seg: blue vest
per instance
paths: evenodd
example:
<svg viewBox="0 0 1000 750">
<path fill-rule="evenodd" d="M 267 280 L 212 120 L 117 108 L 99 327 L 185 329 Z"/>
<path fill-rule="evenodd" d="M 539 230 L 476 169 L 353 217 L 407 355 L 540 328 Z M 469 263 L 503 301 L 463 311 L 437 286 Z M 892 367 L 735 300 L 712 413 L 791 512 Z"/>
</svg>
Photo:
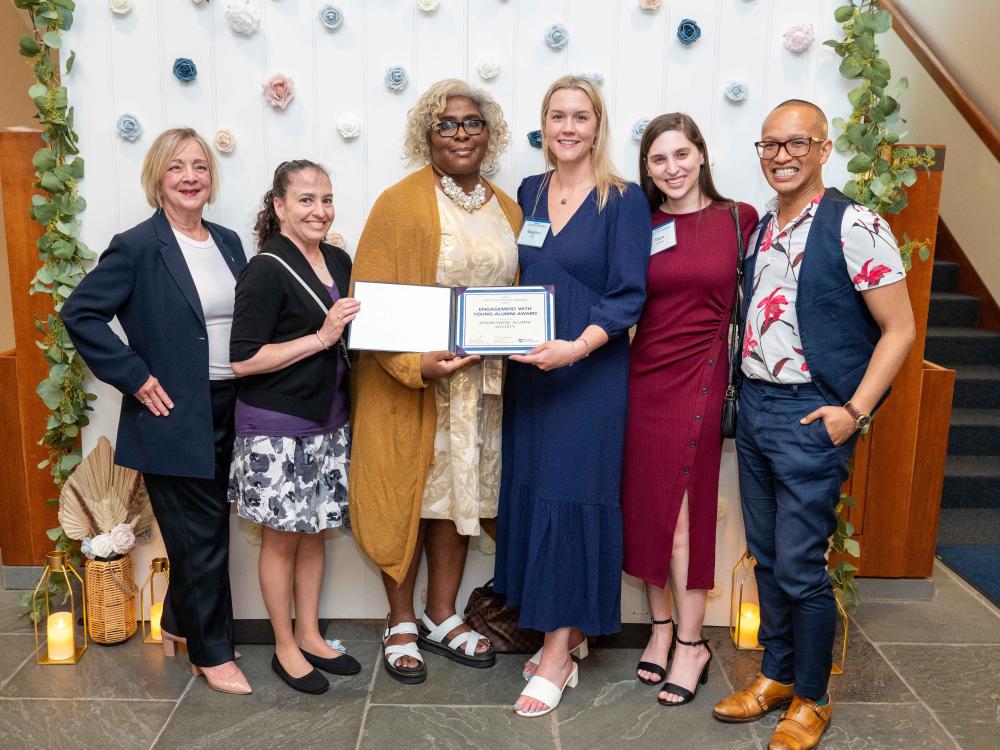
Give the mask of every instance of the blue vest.
<svg viewBox="0 0 1000 750">
<path fill-rule="evenodd" d="M 858 291 L 854 287 L 844 256 L 841 232 L 843 216 L 852 201 L 835 188 L 828 188 L 817 208 L 811 224 L 798 274 L 798 287 L 795 306 L 804 356 L 814 383 L 830 402 L 843 404 L 853 396 L 865 373 L 881 332 Z M 753 289 L 756 260 L 770 214 L 759 223 L 757 245 L 745 265 L 741 334 L 744 330 Z"/>
</svg>

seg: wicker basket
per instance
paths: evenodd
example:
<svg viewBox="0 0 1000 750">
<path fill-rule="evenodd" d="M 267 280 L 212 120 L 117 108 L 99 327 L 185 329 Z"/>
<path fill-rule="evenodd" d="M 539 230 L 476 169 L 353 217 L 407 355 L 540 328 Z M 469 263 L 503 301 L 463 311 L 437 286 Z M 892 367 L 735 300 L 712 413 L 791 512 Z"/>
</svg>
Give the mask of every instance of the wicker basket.
<svg viewBox="0 0 1000 750">
<path fill-rule="evenodd" d="M 87 561 L 85 574 L 90 636 L 95 642 L 106 645 L 120 643 L 131 637 L 136 631 L 136 617 L 134 569 L 130 555 L 126 554 L 108 561 L 97 559 Z"/>
</svg>

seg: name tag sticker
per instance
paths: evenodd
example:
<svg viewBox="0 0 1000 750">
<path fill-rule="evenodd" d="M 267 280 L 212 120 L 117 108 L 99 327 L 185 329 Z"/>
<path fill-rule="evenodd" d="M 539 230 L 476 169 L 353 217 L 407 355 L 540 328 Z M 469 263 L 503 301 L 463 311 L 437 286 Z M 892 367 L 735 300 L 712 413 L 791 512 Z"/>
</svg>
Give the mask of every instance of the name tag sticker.
<svg viewBox="0 0 1000 750">
<path fill-rule="evenodd" d="M 662 251 L 675 246 L 677 242 L 676 235 L 676 228 L 674 220 L 671 220 L 653 229 L 652 234 L 652 242 L 650 255 L 654 255 Z"/>
<path fill-rule="evenodd" d="M 550 229 L 550 221 L 544 220 L 528 219 L 523 225 L 518 239 L 518 243 L 526 246 L 539 248 L 542 247 Z"/>
</svg>

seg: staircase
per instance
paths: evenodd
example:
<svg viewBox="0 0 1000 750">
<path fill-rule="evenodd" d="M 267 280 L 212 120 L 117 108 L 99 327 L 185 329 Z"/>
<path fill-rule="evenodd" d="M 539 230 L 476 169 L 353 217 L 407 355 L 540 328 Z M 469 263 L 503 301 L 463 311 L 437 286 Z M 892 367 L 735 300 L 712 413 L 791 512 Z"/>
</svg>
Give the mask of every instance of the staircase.
<svg viewBox="0 0 1000 750">
<path fill-rule="evenodd" d="M 942 509 L 974 508 L 1000 511 L 1000 334 L 975 327 L 981 303 L 977 297 L 956 293 L 959 265 L 953 262 L 937 261 L 934 265 L 925 353 L 925 359 L 956 371 L 952 416 L 942 496 Z"/>
</svg>

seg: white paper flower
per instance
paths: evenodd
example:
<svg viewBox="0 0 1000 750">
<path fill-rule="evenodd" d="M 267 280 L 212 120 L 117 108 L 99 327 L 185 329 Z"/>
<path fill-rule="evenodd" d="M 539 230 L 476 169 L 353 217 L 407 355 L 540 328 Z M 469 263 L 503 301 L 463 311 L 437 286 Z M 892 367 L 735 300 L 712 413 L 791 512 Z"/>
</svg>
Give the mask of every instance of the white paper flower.
<svg viewBox="0 0 1000 750">
<path fill-rule="evenodd" d="M 246 36 L 253 36 L 260 28 L 261 21 L 259 13 L 251 0 L 237 0 L 233 3 L 228 5 L 224 13 L 224 18 L 234 32 Z"/>
<path fill-rule="evenodd" d="M 133 142 L 139 138 L 142 132 L 142 127 L 137 117 L 129 113 L 125 113 L 120 116 L 116 122 L 116 130 L 119 136 L 125 140 Z"/>
<path fill-rule="evenodd" d="M 344 18 L 343 12 L 337 7 L 332 5 L 326 5 L 321 8 L 319 16 L 322 24 L 329 30 L 336 30 L 343 24 Z"/>
<path fill-rule="evenodd" d="M 546 30 L 545 35 L 545 42 L 551 49 L 561 49 L 567 45 L 569 37 L 568 31 L 565 25 L 558 23 L 550 25 Z"/>
<path fill-rule="evenodd" d="M 133 9 L 133 0 L 109 0 L 109 7 L 112 13 L 120 15 L 126 15 Z"/>
<path fill-rule="evenodd" d="M 747 84 L 741 81 L 733 81 L 728 83 L 725 90 L 725 95 L 728 100 L 732 102 L 737 103 L 744 101 L 747 97 L 748 93 L 748 88 Z"/>
<path fill-rule="evenodd" d="M 654 11 L 658 9 L 661 5 L 661 0 L 639 0 L 639 5 L 642 10 L 647 11 Z"/>
<path fill-rule="evenodd" d="M 577 74 L 582 78 L 586 79 L 598 85 L 602 84 L 604 81 L 604 77 L 602 73 L 598 71 L 589 71 Z"/>
<path fill-rule="evenodd" d="M 344 139 L 353 139 L 359 136 L 361 131 L 361 123 L 360 119 L 352 115 L 343 115 L 337 122 L 337 130 Z"/>
<path fill-rule="evenodd" d="M 783 34 L 785 48 L 792 52 L 797 54 L 806 50 L 815 40 L 815 32 L 811 24 L 798 24 L 790 26 Z"/>
<path fill-rule="evenodd" d="M 124 554 L 130 550 L 135 544 L 135 538 L 132 526 L 127 523 L 121 523 L 112 528 L 109 534 L 110 539 L 114 552 L 118 554 Z"/>
<path fill-rule="evenodd" d="M 114 546 L 110 534 L 101 534 L 92 538 L 91 543 L 91 549 L 95 557 L 102 558 L 109 558 L 115 554 Z"/>
<path fill-rule="evenodd" d="M 440 4 L 439 0 L 418 0 L 418 6 L 421 11 L 428 14 L 436 11 Z"/>
<path fill-rule="evenodd" d="M 502 67 L 498 58 L 491 56 L 486 56 L 479 60 L 477 66 L 477 71 L 480 77 L 484 80 L 490 80 L 497 77 Z"/>
<path fill-rule="evenodd" d="M 346 250 L 346 240 L 342 234 L 331 230 L 327 235 L 325 239 L 327 243 L 336 247 Z"/>
<path fill-rule="evenodd" d="M 216 148 L 220 153 L 229 154 L 234 150 L 236 141 L 235 137 L 232 132 L 227 129 L 221 129 L 216 132 L 215 141 Z"/>
<path fill-rule="evenodd" d="M 631 132 L 633 140 L 637 141 L 641 141 L 644 132 L 650 121 L 650 118 L 639 118 L 634 121 Z"/>
<path fill-rule="evenodd" d="M 402 66 L 390 66 L 386 71 L 384 77 L 384 82 L 387 88 L 393 91 L 399 92 L 404 90 L 408 83 L 408 75 Z"/>
</svg>

